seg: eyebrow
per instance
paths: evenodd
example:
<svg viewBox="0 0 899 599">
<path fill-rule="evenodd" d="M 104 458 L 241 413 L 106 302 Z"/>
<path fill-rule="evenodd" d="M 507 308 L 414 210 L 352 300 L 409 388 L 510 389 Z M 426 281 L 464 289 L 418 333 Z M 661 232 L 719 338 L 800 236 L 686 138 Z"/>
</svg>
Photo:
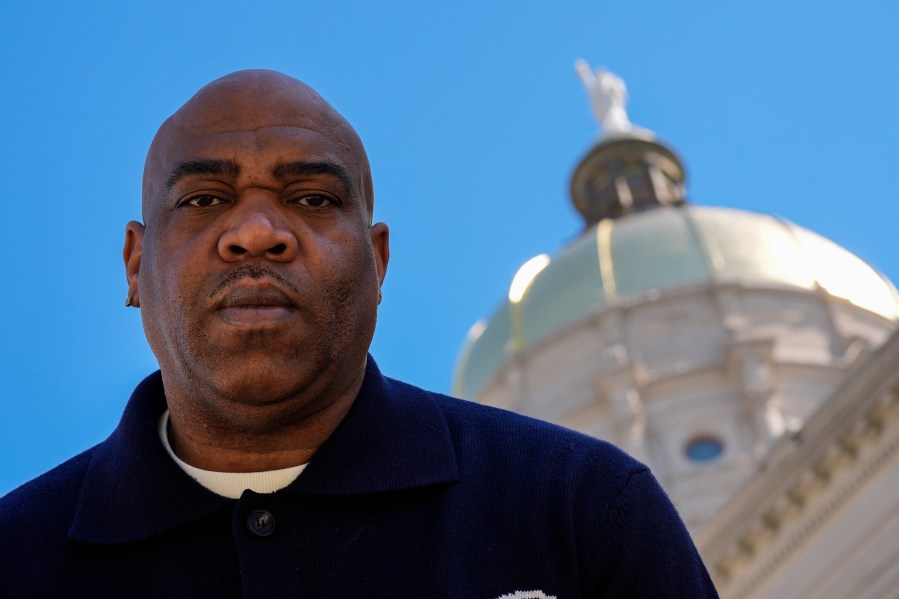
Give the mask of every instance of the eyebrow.
<svg viewBox="0 0 899 599">
<path fill-rule="evenodd" d="M 201 159 L 183 162 L 177 165 L 172 171 L 167 181 L 167 189 L 171 189 L 179 180 L 189 175 L 223 175 L 232 178 L 237 178 L 240 172 L 240 166 L 236 161 L 227 160 Z"/>
<path fill-rule="evenodd" d="M 351 195 L 354 191 L 354 186 L 351 178 L 347 170 L 343 167 L 337 164 L 329 162 L 317 162 L 295 161 L 297 162 L 282 163 L 275 166 L 272 171 L 272 175 L 277 179 L 282 181 L 292 177 L 306 177 L 320 175 L 329 175 L 339 180 Z"/>
</svg>

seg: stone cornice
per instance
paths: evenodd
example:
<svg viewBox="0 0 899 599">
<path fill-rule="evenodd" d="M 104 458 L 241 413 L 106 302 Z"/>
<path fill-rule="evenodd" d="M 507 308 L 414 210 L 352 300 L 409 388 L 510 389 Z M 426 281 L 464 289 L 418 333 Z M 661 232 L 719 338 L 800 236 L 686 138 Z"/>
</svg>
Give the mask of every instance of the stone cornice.
<svg viewBox="0 0 899 599">
<path fill-rule="evenodd" d="M 740 492 L 702 527 L 696 536 L 697 544 L 722 592 L 735 599 L 748 596 L 818 528 L 891 458 L 899 453 L 899 336 L 898 332 L 853 370 L 835 392 L 797 433 L 781 438 L 766 457 L 763 468 Z"/>
</svg>

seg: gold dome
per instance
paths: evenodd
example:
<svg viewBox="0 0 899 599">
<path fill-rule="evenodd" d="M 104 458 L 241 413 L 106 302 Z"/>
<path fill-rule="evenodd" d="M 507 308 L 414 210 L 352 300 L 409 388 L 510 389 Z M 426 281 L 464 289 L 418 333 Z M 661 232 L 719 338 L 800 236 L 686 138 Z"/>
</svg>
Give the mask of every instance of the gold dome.
<svg viewBox="0 0 899 599">
<path fill-rule="evenodd" d="M 830 294 L 891 320 L 899 320 L 899 295 L 891 282 L 854 254 L 813 232 L 774 216 L 738 210 L 689 205 L 663 206 L 618 218 L 601 220 L 554 257 L 528 261 L 514 281 L 510 293 L 490 317 L 472 327 L 458 361 L 454 378 L 454 394 L 473 399 L 509 359 L 560 329 L 573 324 L 622 301 L 636 301 L 663 290 L 702 284 L 735 283 L 760 287 L 789 287 Z"/>
</svg>

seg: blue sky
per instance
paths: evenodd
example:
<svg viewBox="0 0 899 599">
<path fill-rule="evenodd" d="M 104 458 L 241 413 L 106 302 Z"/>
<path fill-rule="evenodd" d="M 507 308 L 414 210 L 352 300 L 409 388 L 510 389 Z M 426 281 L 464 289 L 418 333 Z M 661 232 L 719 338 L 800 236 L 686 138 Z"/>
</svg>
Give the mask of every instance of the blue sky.
<svg viewBox="0 0 899 599">
<path fill-rule="evenodd" d="M 899 9 L 895 2 L 762 1 L 524 2 L 262 2 L 95 3 L 4 2 L 0 7 L 4 132 L 0 145 L 4 251 L 0 300 L 4 434 L 0 436 L 0 494 L 105 438 L 115 425 L 131 390 L 156 364 L 143 338 L 139 312 L 122 307 L 126 289 L 121 257 L 124 223 L 139 216 L 141 172 L 145 151 L 158 125 L 204 83 L 238 68 L 263 67 L 282 70 L 312 84 L 354 124 L 367 146 L 375 177 L 376 217 L 391 226 L 392 255 L 373 353 L 385 373 L 439 391 L 448 391 L 454 362 L 468 327 L 494 309 L 519 265 L 536 254 L 555 251 L 581 227 L 567 199 L 568 176 L 598 133 L 573 65 L 578 56 L 613 70 L 628 82 L 630 119 L 669 142 L 688 167 L 688 193 L 693 202 L 774 213 L 831 238 L 897 281 L 897 142 L 899 138 Z"/>
</svg>

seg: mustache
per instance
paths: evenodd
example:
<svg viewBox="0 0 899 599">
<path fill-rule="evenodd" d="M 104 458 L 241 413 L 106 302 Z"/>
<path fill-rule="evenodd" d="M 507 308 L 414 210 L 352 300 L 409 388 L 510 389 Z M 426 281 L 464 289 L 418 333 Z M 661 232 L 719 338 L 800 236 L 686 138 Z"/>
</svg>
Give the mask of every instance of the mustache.
<svg viewBox="0 0 899 599">
<path fill-rule="evenodd" d="M 256 279 L 267 278 L 271 278 L 294 293 L 299 295 L 299 289 L 283 275 L 269 265 L 261 264 L 242 264 L 225 273 L 210 293 L 210 298 L 214 297 L 222 292 L 233 283 L 244 278 Z"/>
</svg>

